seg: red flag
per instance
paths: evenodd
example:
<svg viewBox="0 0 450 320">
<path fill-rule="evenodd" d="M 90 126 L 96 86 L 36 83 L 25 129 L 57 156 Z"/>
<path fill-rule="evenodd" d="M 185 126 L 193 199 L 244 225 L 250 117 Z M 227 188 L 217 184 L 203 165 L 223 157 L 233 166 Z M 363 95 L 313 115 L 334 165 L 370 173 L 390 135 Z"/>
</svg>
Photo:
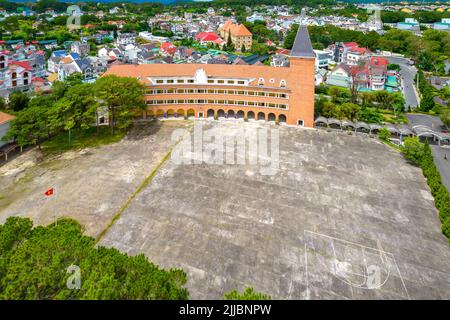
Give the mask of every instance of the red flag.
<svg viewBox="0 0 450 320">
<path fill-rule="evenodd" d="M 45 196 L 52 196 L 54 193 L 54 188 L 52 188 L 48 189 L 45 193 L 44 192 Z"/>
</svg>

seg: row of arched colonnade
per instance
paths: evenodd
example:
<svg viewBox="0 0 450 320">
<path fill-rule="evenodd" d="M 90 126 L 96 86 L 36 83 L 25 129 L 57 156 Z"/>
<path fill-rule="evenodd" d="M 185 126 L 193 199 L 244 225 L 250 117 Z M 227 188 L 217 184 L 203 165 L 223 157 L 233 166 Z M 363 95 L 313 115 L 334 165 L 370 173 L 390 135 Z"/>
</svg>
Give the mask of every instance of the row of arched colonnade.
<svg viewBox="0 0 450 320">
<path fill-rule="evenodd" d="M 264 121 L 278 123 L 286 123 L 287 119 L 286 115 L 277 111 L 272 112 L 254 111 L 250 110 L 246 111 L 239 109 L 224 108 L 222 109 L 206 109 L 203 111 L 197 111 L 191 108 L 189 109 L 157 109 L 156 111 L 150 110 L 145 111 L 142 117 L 146 119 L 150 118 L 167 119 L 174 119 L 179 118 L 183 119 L 196 118 L 223 119 L 252 120 Z"/>
</svg>

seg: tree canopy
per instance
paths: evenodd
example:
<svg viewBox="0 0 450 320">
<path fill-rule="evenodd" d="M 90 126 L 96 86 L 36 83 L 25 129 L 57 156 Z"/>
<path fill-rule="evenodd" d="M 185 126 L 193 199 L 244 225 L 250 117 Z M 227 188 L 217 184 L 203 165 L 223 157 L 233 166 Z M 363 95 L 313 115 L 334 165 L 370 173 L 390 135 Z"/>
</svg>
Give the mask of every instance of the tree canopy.
<svg viewBox="0 0 450 320">
<path fill-rule="evenodd" d="M 4 224 L 0 226 L 0 299 L 187 299 L 189 295 L 187 290 L 183 286 L 186 282 L 186 274 L 180 269 L 165 270 L 152 263 L 142 254 L 135 256 L 129 256 L 114 249 L 100 246 L 96 248 L 94 239 L 83 235 L 81 225 L 72 219 L 60 219 L 55 223 L 45 227 L 41 226 L 33 228 L 31 219 L 16 217 L 9 217 Z M 68 284 L 75 284 L 73 281 L 77 268 L 79 272 L 80 286 L 73 288 Z"/>
<path fill-rule="evenodd" d="M 30 144 L 36 144 L 40 147 L 43 140 L 61 132 L 68 131 L 70 140 L 70 130 L 74 129 L 85 130 L 98 124 L 97 118 L 99 107 L 106 106 L 109 112 L 111 132 L 113 133 L 116 127 L 123 130 L 131 126 L 133 113 L 137 110 L 143 110 L 145 106 L 143 97 L 144 87 L 137 79 L 113 76 L 106 76 L 101 78 L 94 84 L 83 83 L 79 75 L 75 74 L 67 78 L 65 82 L 55 82 L 52 94 L 48 95 L 39 95 L 30 100 L 24 93 L 16 93 L 13 102 L 16 117 L 12 122 L 8 132 L 3 139 L 7 141 L 14 138 L 21 147 Z"/>
<path fill-rule="evenodd" d="M 271 300 L 271 296 L 269 295 L 257 292 L 251 287 L 247 287 L 242 293 L 237 291 L 238 290 L 233 290 L 230 292 L 224 294 L 224 299 L 227 300 Z"/>
</svg>

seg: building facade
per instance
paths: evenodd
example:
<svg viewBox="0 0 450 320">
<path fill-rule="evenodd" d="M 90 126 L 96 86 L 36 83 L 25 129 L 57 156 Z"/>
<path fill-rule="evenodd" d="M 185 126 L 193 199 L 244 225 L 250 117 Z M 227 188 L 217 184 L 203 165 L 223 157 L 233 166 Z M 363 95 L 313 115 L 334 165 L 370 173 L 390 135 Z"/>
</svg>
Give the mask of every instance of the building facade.
<svg viewBox="0 0 450 320">
<path fill-rule="evenodd" d="M 143 117 L 177 117 L 216 118 L 227 117 L 251 120 L 263 120 L 309 127 L 313 127 L 314 115 L 314 93 L 315 57 L 306 27 L 300 27 L 289 56 L 289 67 L 254 66 L 248 65 L 196 64 L 136 65 L 114 65 L 104 74 L 137 78 L 146 85 L 145 99 L 148 107 Z"/>
<path fill-rule="evenodd" d="M 231 37 L 231 41 L 237 51 L 240 51 L 243 47 L 247 51 L 251 49 L 252 45 L 252 33 L 242 24 L 235 24 L 229 19 L 224 25 L 220 26 L 218 30 L 222 39 L 224 39 L 225 43 L 228 42 L 228 38 Z"/>
</svg>

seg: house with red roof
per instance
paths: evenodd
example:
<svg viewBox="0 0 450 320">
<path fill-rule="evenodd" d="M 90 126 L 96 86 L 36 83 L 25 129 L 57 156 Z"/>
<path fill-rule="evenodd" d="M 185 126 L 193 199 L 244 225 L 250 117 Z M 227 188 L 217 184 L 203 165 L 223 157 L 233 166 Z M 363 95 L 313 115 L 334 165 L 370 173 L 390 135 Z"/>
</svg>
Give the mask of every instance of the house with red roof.
<svg viewBox="0 0 450 320">
<path fill-rule="evenodd" d="M 276 52 L 276 54 L 284 55 L 285 56 L 289 56 L 289 55 L 291 51 L 292 50 L 286 49 L 278 49 L 274 52 Z"/>
<path fill-rule="evenodd" d="M 346 54 L 344 58 L 344 62 L 348 65 L 354 66 L 359 65 L 360 61 L 364 60 L 372 53 L 369 49 L 357 46 L 356 44 L 355 46 L 351 46 L 345 47 L 349 49 L 347 51 L 346 49 Z"/>
<path fill-rule="evenodd" d="M 177 47 L 173 44 L 170 42 L 163 42 L 165 43 L 161 44 L 159 51 L 161 55 L 166 56 L 173 56 L 177 49 Z"/>
<path fill-rule="evenodd" d="M 196 40 L 200 42 L 201 45 L 212 43 L 212 44 L 216 44 L 222 47 L 224 46 L 226 42 L 218 35 L 214 32 L 200 32 L 195 36 Z"/>
<path fill-rule="evenodd" d="M 334 62 L 339 63 L 343 63 L 352 66 L 359 65 L 360 61 L 365 60 L 368 56 L 372 54 L 372 53 L 368 48 L 360 47 L 358 43 L 354 42 L 338 42 L 331 45 L 326 50 L 333 53 L 333 58 Z"/>
</svg>

